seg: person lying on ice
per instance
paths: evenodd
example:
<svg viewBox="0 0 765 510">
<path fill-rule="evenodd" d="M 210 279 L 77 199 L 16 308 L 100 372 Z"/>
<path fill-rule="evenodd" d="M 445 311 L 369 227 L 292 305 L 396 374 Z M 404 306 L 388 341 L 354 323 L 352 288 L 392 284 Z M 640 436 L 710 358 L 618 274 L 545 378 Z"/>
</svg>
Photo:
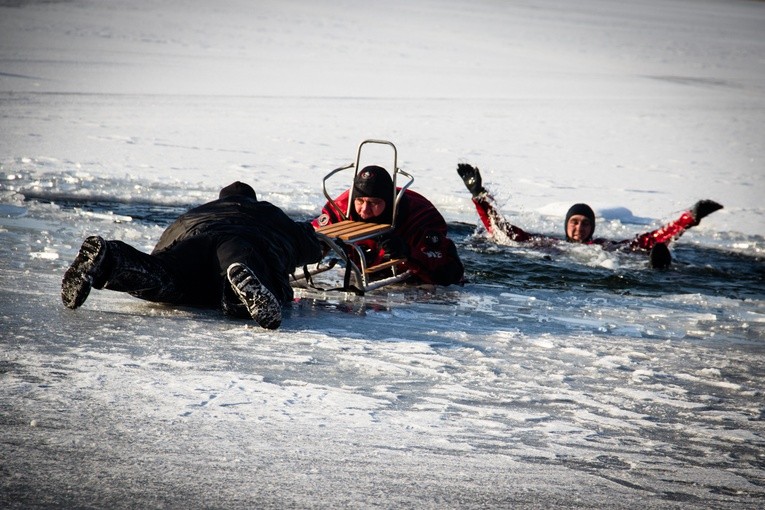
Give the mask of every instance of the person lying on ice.
<svg viewBox="0 0 765 510">
<path fill-rule="evenodd" d="M 638 235 L 632 240 L 612 241 L 600 238 L 593 239 L 595 228 L 595 216 L 593 210 L 586 204 L 581 203 L 575 204 L 567 211 L 564 224 L 566 242 L 601 245 L 606 249 L 626 249 L 634 251 L 642 250 L 650 252 L 650 265 L 655 268 L 667 268 L 671 263 L 671 255 L 667 247 L 669 242 L 679 237 L 688 229 L 699 224 L 702 218 L 724 207 L 713 200 L 700 200 L 689 210 L 684 212 L 678 219 L 650 232 Z M 553 238 L 528 233 L 518 227 L 513 225 L 502 216 L 495 204 L 492 196 L 483 186 L 479 169 L 468 164 L 458 164 L 457 171 L 471 194 L 478 213 L 486 229 L 493 238 L 498 232 L 515 242 L 528 242 L 548 240 Z"/>
<path fill-rule="evenodd" d="M 420 194 L 407 189 L 399 202 L 394 232 L 381 241 L 369 240 L 362 241 L 366 255 L 367 266 L 373 266 L 390 259 L 405 258 L 404 269 L 412 270 L 414 282 L 444 285 L 457 284 L 463 281 L 464 268 L 453 241 L 447 237 L 447 226 L 445 220 L 432 203 Z M 362 168 L 354 179 L 353 188 L 353 206 L 350 220 L 388 224 L 392 222 L 394 195 L 392 177 L 383 167 L 373 165 Z M 313 220 L 314 227 L 318 228 L 344 220 L 331 203 L 327 201 L 320 216 Z M 348 211 L 349 188 L 333 201 L 341 211 Z"/>
<path fill-rule="evenodd" d="M 226 315 L 254 319 L 262 328 L 277 329 L 282 321 L 281 305 L 294 298 L 288 277 L 295 267 L 322 260 L 322 247 L 310 223 L 293 221 L 279 208 L 267 202 L 258 200 L 252 186 L 237 181 L 223 188 L 218 199 L 194 208 L 181 215 L 163 233 L 151 254 L 144 253 L 121 241 L 92 236 L 85 239 L 74 261 L 63 277 L 61 297 L 66 308 L 76 309 L 84 303 L 92 288 L 126 292 L 138 298 L 155 302 L 206 307 L 220 307 Z"/>
</svg>

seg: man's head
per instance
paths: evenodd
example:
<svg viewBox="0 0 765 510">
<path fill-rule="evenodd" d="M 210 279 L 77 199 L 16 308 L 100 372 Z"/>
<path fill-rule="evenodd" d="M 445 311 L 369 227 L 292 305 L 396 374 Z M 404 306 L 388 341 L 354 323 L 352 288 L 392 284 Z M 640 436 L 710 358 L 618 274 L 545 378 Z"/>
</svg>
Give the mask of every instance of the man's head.
<svg viewBox="0 0 765 510">
<path fill-rule="evenodd" d="M 592 209 L 587 204 L 581 203 L 576 203 L 567 212 L 564 225 L 566 234 L 566 240 L 570 242 L 583 243 L 589 242 L 592 238 L 595 228 L 595 215 Z"/>
<path fill-rule="evenodd" d="M 225 198 L 231 196 L 244 196 L 252 198 L 256 198 L 256 194 L 253 188 L 250 185 L 237 181 L 220 190 L 219 195 L 219 199 Z"/>
<path fill-rule="evenodd" d="M 392 219 L 393 199 L 393 183 L 390 175 L 384 168 L 377 166 L 367 166 L 360 170 L 354 179 L 352 217 L 357 220 L 379 223 L 391 223 Z"/>
</svg>

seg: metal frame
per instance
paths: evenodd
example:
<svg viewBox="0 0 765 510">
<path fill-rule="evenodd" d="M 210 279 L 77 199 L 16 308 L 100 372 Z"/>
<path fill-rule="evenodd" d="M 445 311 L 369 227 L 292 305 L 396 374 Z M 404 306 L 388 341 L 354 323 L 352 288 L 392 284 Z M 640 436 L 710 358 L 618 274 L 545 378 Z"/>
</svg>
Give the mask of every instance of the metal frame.
<svg viewBox="0 0 765 510">
<path fill-rule="evenodd" d="M 395 227 L 398 213 L 399 204 L 406 190 L 410 187 L 414 180 L 413 176 L 399 168 L 397 162 L 397 149 L 393 143 L 385 140 L 367 139 L 358 144 L 355 162 L 333 170 L 324 177 L 322 182 L 323 192 L 330 205 L 344 221 L 324 227 L 331 233 L 324 234 L 317 230 L 317 236 L 346 264 L 346 275 L 343 290 L 352 290 L 361 294 L 387 285 L 405 280 L 411 275 L 411 271 L 397 272 L 396 265 L 402 260 L 395 260 L 371 267 L 367 267 L 363 251 L 357 242 L 381 236 L 392 231 Z M 335 175 L 345 170 L 354 169 L 353 183 L 359 171 L 362 150 L 366 144 L 376 144 L 389 146 L 393 152 L 393 169 L 392 176 L 394 195 L 392 219 L 391 225 L 383 225 L 368 232 L 346 234 L 336 232 L 346 226 L 352 231 L 361 222 L 354 222 L 350 220 L 353 203 L 353 186 L 351 185 L 348 200 L 348 207 L 346 211 L 342 211 L 327 190 L 327 182 Z M 375 273 L 389 268 L 394 273 L 391 277 L 370 281 L 369 277 Z M 356 250 L 360 263 L 356 264 L 348 255 L 347 248 Z M 406 182 L 398 188 L 399 176 L 406 177 Z M 351 288 L 350 281 L 351 274 L 357 285 Z M 330 269 L 321 269 L 317 267 L 314 274 Z M 358 230 L 368 230 L 363 227 Z M 348 222 L 345 226 L 340 224 Z"/>
<path fill-rule="evenodd" d="M 395 146 L 392 142 L 378 139 L 368 139 L 361 142 L 358 146 L 355 162 L 333 170 L 324 177 L 322 183 L 324 195 L 333 209 L 346 220 L 350 219 L 353 202 L 353 187 L 351 184 L 348 200 L 348 206 L 346 211 L 341 210 L 327 190 L 327 183 L 330 178 L 339 172 L 353 168 L 354 172 L 353 183 L 360 169 L 359 166 L 361 157 L 362 149 L 366 144 L 377 144 L 390 146 L 393 151 L 393 171 L 392 176 L 394 195 L 391 229 L 395 228 L 399 203 L 405 192 L 411 185 L 414 180 L 413 176 L 399 168 L 397 164 L 397 150 Z M 396 192 L 398 185 L 398 175 L 406 177 L 408 179 L 406 183 L 402 185 L 400 190 Z"/>
</svg>

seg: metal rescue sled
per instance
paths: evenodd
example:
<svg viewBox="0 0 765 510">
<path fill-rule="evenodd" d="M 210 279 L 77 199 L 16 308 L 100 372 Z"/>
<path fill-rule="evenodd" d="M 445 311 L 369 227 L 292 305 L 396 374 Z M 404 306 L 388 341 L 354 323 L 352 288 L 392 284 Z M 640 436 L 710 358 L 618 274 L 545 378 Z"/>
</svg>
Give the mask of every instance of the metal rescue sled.
<svg viewBox="0 0 765 510">
<path fill-rule="evenodd" d="M 333 267 L 338 261 L 345 265 L 343 286 L 333 290 L 351 291 L 360 294 L 394 283 L 400 282 L 408 278 L 411 274 L 409 270 L 402 270 L 398 267 L 405 259 L 392 259 L 376 265 L 368 266 L 360 242 L 369 239 L 379 239 L 392 232 L 395 228 L 400 201 L 414 180 L 413 176 L 397 167 L 397 149 L 392 142 L 381 140 L 369 139 L 361 142 L 358 147 L 355 162 L 335 169 L 324 177 L 322 185 L 324 194 L 328 201 L 329 206 L 333 208 L 343 220 L 320 228 L 316 231 L 316 235 L 328 248 L 336 258 L 330 258 L 328 263 L 321 262 L 311 269 L 304 267 L 303 276 L 295 279 L 303 278 L 311 284 L 311 276 L 327 271 Z M 382 224 L 351 220 L 351 212 L 354 205 L 354 190 L 353 183 L 360 169 L 362 150 L 367 144 L 377 144 L 391 147 L 393 156 L 392 175 L 394 200 L 391 224 Z M 337 174 L 354 168 L 354 177 L 350 185 L 347 210 L 343 212 L 327 191 L 327 181 Z M 397 183 L 402 178 L 406 178 L 406 182 L 398 188 Z M 380 276 L 387 269 L 389 276 Z"/>
</svg>

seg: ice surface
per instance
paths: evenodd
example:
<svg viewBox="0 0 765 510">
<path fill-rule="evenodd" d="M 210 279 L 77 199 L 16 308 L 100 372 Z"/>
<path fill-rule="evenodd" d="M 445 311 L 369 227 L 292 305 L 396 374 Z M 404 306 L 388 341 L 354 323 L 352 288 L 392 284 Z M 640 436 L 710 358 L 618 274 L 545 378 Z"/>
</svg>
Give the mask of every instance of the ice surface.
<svg viewBox="0 0 765 510">
<path fill-rule="evenodd" d="M 195 508 L 760 508 L 765 497 L 765 432 L 762 389 L 765 378 L 764 225 L 765 3 L 741 0 L 536 1 L 525 2 L 394 0 L 379 5 L 350 1 L 167 1 L 0 2 L 0 416 L 0 507 Z M 94 291 L 81 309 L 69 311 L 60 304 L 60 279 L 85 236 L 95 233 L 150 251 L 167 223 L 186 208 L 209 200 L 230 181 L 245 180 L 264 198 L 303 218 L 316 214 L 323 202 L 321 179 L 329 170 L 352 162 L 357 144 L 365 138 L 389 139 L 398 145 L 400 165 L 415 176 L 414 188 L 436 203 L 451 226 L 470 281 L 462 288 L 393 287 L 361 297 L 300 288 L 277 332 L 224 318 L 219 312 L 153 305 L 119 293 Z M 676 263 L 669 271 L 649 271 L 642 259 L 577 245 L 542 250 L 487 242 L 455 167 L 461 161 L 477 164 L 507 217 L 529 231 L 560 235 L 564 212 L 572 202 L 589 202 L 598 213 L 598 235 L 623 240 L 675 217 L 701 197 L 725 204 L 672 247 Z"/>
</svg>

